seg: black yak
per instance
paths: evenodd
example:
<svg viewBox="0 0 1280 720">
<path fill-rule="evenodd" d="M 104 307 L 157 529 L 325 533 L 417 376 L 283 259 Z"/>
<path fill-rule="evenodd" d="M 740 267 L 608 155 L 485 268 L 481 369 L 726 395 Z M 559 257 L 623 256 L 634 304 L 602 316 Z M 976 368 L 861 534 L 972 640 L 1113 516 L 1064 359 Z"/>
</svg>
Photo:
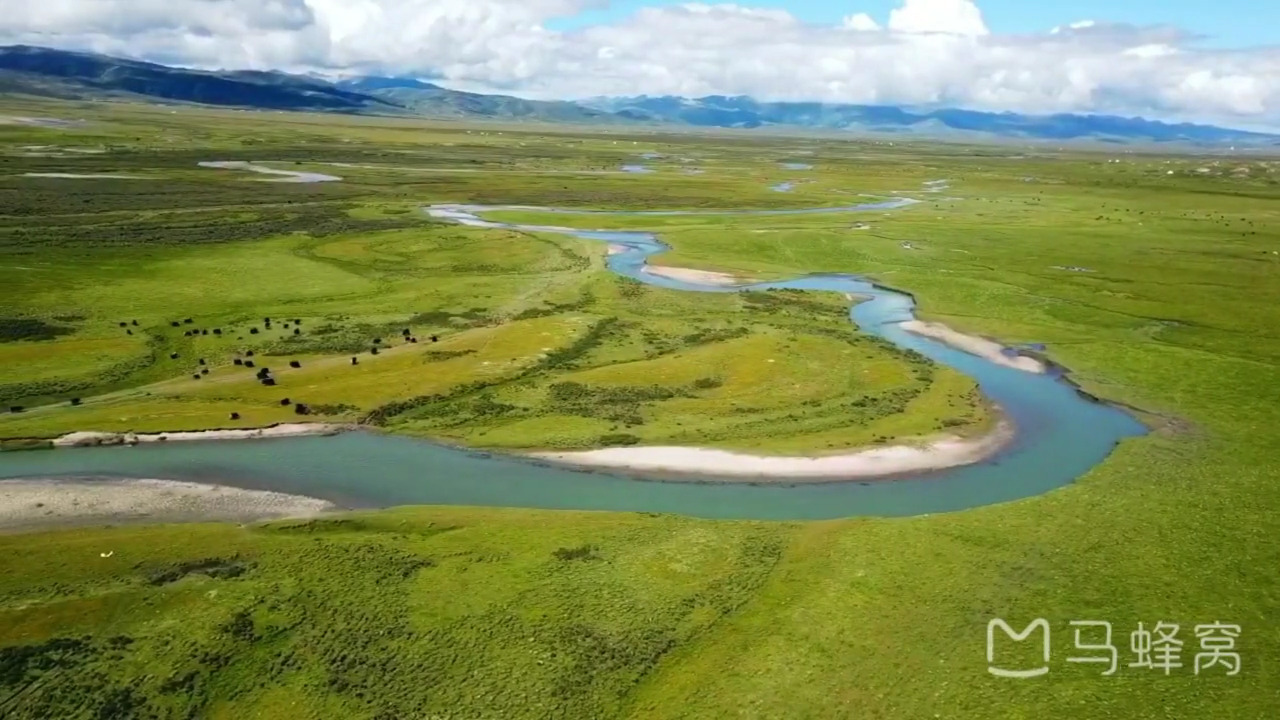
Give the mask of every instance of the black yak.
<svg viewBox="0 0 1280 720">
<path fill-rule="evenodd" d="M 131 336 L 132 334 L 133 336 L 132 330 L 126 330 L 127 334 Z"/>
<path fill-rule="evenodd" d="M 297 329 L 295 328 L 293 333 L 295 336 L 300 335 L 300 329 Z"/>
<path fill-rule="evenodd" d="M 235 365 L 240 366 L 244 364 L 243 360 L 239 358 L 237 358 L 233 361 Z"/>
<path fill-rule="evenodd" d="M 292 368 L 297 369 L 301 368 L 301 365 L 299 361 L 290 361 L 289 366 Z"/>
<path fill-rule="evenodd" d="M 119 327 L 127 327 L 128 324 L 125 322 L 119 322 Z"/>
<path fill-rule="evenodd" d="M 356 366 L 354 365 L 358 365 L 358 358 L 356 357 L 352 357 L 351 360 L 351 365 Z"/>
<path fill-rule="evenodd" d="M 19 405 L 10 406 L 10 413 L 20 413 L 24 411 L 24 407 Z"/>
<path fill-rule="evenodd" d="M 270 373 L 270 369 L 267 367 L 261 367 L 257 372 L 257 377 L 260 379 L 267 377 Z"/>
<path fill-rule="evenodd" d="M 310 411 L 309 407 L 305 404 L 301 403 L 297 403 L 294 407 L 295 409 L 295 413 L 299 415 L 309 415 Z"/>
<path fill-rule="evenodd" d="M 231 412 L 230 415 L 230 419 L 233 420 L 239 420 L 241 415 L 237 412 Z"/>
<path fill-rule="evenodd" d="M 253 361 L 249 360 L 245 360 L 243 363 L 244 367 L 249 368 L 253 368 L 255 365 Z"/>
<path fill-rule="evenodd" d="M 202 366 L 207 364 L 205 359 L 201 357 L 198 361 L 198 364 Z"/>
<path fill-rule="evenodd" d="M 180 323 L 176 321 L 172 321 L 171 324 L 172 327 L 180 327 Z"/>
<path fill-rule="evenodd" d="M 73 406 L 77 406 L 81 405 L 81 401 L 82 402 L 80 398 L 76 397 L 77 398 L 71 398 L 69 403 Z"/>
<path fill-rule="evenodd" d="M 280 405 L 283 406 L 287 406 L 291 404 L 291 400 L 289 398 L 285 398 L 280 401 Z"/>
<path fill-rule="evenodd" d="M 406 337 L 410 336 L 411 334 L 411 330 L 407 328 L 402 330 L 402 335 Z"/>
<path fill-rule="evenodd" d="M 199 380 L 203 377 L 198 373 L 196 373 L 192 376 L 194 380 Z"/>
<path fill-rule="evenodd" d="M 175 352 L 174 352 L 170 354 L 170 359 L 178 359 L 179 357 L 179 353 Z"/>
<path fill-rule="evenodd" d="M 246 352 L 246 356 L 249 357 L 253 357 L 254 355 L 254 351 L 250 350 Z"/>
<path fill-rule="evenodd" d="M 371 347 L 371 353 L 372 355 L 376 355 L 379 353 L 379 349 L 377 347 L 373 347 L 372 349 Z"/>
<path fill-rule="evenodd" d="M 250 334 L 254 335 L 259 334 L 259 329 L 255 327 L 250 329 Z"/>
<path fill-rule="evenodd" d="M 435 343 L 439 341 L 439 339 L 437 335 L 432 335 L 430 338 L 431 342 Z"/>
<path fill-rule="evenodd" d="M 381 338 L 380 338 L 375 338 L 372 343 L 376 345 L 381 344 L 382 340 Z"/>
<path fill-rule="evenodd" d="M 183 320 L 184 324 L 191 324 L 193 323 L 193 319 L 191 318 L 187 318 Z"/>
<path fill-rule="evenodd" d="M 131 321 L 131 324 L 134 326 L 138 326 L 138 321 L 135 319 Z"/>
<path fill-rule="evenodd" d="M 219 328 L 215 328 L 213 331 L 214 335 L 221 335 L 223 331 Z"/>
<path fill-rule="evenodd" d="M 276 381 L 273 378 L 267 377 L 261 379 L 261 384 L 265 386 L 271 387 L 276 385 Z"/>
</svg>

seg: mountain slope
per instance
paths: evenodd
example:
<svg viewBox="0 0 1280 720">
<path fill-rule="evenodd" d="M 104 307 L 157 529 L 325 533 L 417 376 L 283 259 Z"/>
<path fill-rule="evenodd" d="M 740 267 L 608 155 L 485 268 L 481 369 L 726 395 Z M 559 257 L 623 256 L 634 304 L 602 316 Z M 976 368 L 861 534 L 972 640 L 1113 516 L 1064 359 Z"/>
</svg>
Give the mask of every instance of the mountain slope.
<svg viewBox="0 0 1280 720">
<path fill-rule="evenodd" d="M 76 53 L 29 46 L 0 47 L 0 71 L 5 71 L 0 85 L 6 92 L 28 92 L 34 94 L 89 98 L 122 94 L 214 105 L 231 105 L 283 110 L 357 111 L 371 109 L 392 110 L 392 106 L 384 100 L 360 93 L 340 89 L 327 82 L 282 73 L 253 71 L 213 72 L 172 67 L 87 53 Z"/>
<path fill-rule="evenodd" d="M 631 119 L 612 112 L 565 101 L 537 101 L 502 95 L 489 95 L 451 90 L 413 79 L 397 78 L 363 77 L 337 83 L 337 87 L 352 91 L 366 93 L 417 114 L 436 117 L 477 117 L 574 123 L 598 123 L 627 121 Z"/>
</svg>

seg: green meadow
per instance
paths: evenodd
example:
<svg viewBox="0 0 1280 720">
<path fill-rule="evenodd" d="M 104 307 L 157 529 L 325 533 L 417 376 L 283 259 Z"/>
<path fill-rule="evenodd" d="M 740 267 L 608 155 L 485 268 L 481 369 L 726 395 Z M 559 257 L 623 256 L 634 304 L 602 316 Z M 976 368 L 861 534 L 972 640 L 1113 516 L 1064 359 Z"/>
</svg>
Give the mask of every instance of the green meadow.
<svg viewBox="0 0 1280 720">
<path fill-rule="evenodd" d="M 697 296 L 641 286 L 603 268 L 604 244 L 557 235 L 467 228 L 427 218 L 421 205 L 454 201 L 585 205 L 589 207 L 723 207 L 821 204 L 829 198 L 769 191 L 768 178 L 792 173 L 738 145 L 698 144 L 688 151 L 707 166 L 701 176 L 683 173 L 692 158 L 666 148 L 652 176 L 623 174 L 617 168 L 654 143 L 593 137 L 572 141 L 525 132 L 438 127 L 432 136 L 405 122 L 287 117 L 264 122 L 218 112 L 177 119 L 125 106 L 74 135 L 15 129 L 7 146 L 3 196 L 6 305 L 0 361 L 1 439 L 25 447 L 73 431 L 147 432 L 266 426 L 288 420 L 354 422 L 476 446 L 511 449 L 567 449 L 643 443 L 694 444 L 799 453 L 832 451 L 900 438 L 982 432 L 993 420 L 971 381 L 852 331 L 844 297 L 795 293 Z M 308 184 L 269 182 L 251 172 L 197 167 L 205 159 L 260 160 L 276 168 L 341 174 L 343 182 Z M 688 218 L 694 227 L 714 228 L 711 217 Z M 276 385 L 260 384 L 260 369 L 271 369 Z M 762 220 L 748 232 L 775 232 Z M 131 128 L 160 122 L 161 132 Z"/>
<path fill-rule="evenodd" d="M 1127 442 L 1078 482 L 1034 499 L 938 516 L 797 523 L 725 522 L 661 515 L 431 507 L 365 511 L 312 521 L 68 528 L 0 536 L 0 718 L 781 718 L 1274 717 L 1280 705 L 1280 402 L 1280 163 L 1262 158 L 1142 150 L 886 143 L 863 139 L 555 128 L 5 100 L 3 115 L 85 118 L 72 130 L 0 125 L 0 411 L 0 439 L 24 447 L 76 430 L 145 431 L 261 426 L 290 421 L 361 422 L 384 430 L 508 450 L 662 443 L 812 454 L 947 431 L 981 432 L 993 418 L 969 379 L 855 332 L 841 296 L 796 292 L 692 295 L 643 286 L 607 272 L 602 244 L 557 235 L 465 228 L 428 219 L 421 205 L 450 202 L 614 209 L 739 209 L 847 206 L 895 192 L 922 202 L 900 211 L 803 215 L 606 216 L 504 211 L 493 218 L 583 227 L 653 229 L 673 248 L 659 263 L 769 279 L 813 272 L 854 272 L 915 295 L 922 317 L 1010 343 L 1042 343 L 1088 393 L 1132 406 L 1155 431 Z M 1020 628 L 1040 616 L 1053 624 L 1051 672 L 1027 681 L 987 673 L 986 623 L 1000 617 Z M 1130 632 L 1162 622 L 1179 624 L 1183 667 L 1165 672 L 1131 666 Z M 1195 669 L 1196 624 L 1239 624 L 1240 673 Z M 1120 668 L 1069 662 L 1075 620 L 1112 622 Z M 243 160 L 343 177 L 332 184 L 273 183 L 247 172 L 198 168 L 200 160 Z M 30 177 L 26 173 L 125 174 L 134 180 Z M 271 368 L 278 385 L 263 386 L 240 360 Z M 649 174 L 615 173 L 622 164 L 647 164 Z M 1034 662 L 1022 647 L 1008 662 Z"/>
</svg>

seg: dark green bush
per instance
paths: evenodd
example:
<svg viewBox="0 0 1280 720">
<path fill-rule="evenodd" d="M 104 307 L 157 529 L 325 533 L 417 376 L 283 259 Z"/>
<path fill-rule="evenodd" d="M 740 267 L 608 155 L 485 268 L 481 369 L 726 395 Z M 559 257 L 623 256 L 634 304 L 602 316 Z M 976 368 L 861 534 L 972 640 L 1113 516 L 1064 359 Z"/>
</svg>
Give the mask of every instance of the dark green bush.
<svg viewBox="0 0 1280 720">
<path fill-rule="evenodd" d="M 0 342 L 25 341 L 43 341 L 52 340 L 60 336 L 74 333 L 74 329 L 50 324 L 35 318 L 22 318 L 0 317 Z"/>
</svg>

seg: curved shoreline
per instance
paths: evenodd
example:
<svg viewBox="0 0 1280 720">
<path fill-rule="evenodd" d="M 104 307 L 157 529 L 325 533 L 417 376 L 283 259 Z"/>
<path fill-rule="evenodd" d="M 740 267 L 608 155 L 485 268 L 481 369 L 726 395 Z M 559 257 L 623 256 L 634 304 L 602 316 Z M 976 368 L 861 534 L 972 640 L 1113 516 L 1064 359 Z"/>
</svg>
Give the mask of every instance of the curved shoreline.
<svg viewBox="0 0 1280 720">
<path fill-rule="evenodd" d="M 976 439 L 947 434 L 921 439 L 918 443 L 867 447 L 839 454 L 787 456 L 761 455 L 704 447 L 674 446 L 613 447 L 579 451 L 496 452 L 467 446 L 459 449 L 569 467 L 648 473 L 669 473 L 701 480 L 717 477 L 754 478 L 769 482 L 792 480 L 823 482 L 897 477 L 975 464 L 992 458 L 1013 442 L 1017 428 L 998 408 L 999 418 L 995 428 Z M 86 447 L 172 441 L 215 441 L 328 435 L 359 428 L 351 425 L 309 424 L 285 424 L 263 428 L 149 433 L 73 432 L 51 441 L 54 447 Z M 999 365 L 1040 375 L 1049 371 L 1047 362 L 1014 353 L 993 340 L 961 333 L 941 324 L 912 319 L 896 323 L 904 330 Z M 639 269 L 642 274 L 689 284 L 728 289 L 749 287 L 731 274 L 669 266 L 645 264 Z M 452 204 L 427 207 L 429 215 L 466 225 L 503 227 L 507 224 L 485 220 L 474 214 L 484 209 L 508 209 Z M 605 250 L 610 257 L 636 249 L 626 243 L 609 242 Z M 556 226 L 528 226 L 560 233 L 596 232 Z M 206 167 L 246 167 L 250 163 L 200 163 Z M 878 285 L 880 289 L 913 297 L 908 293 Z M 852 302 L 869 298 L 846 293 Z M 527 207 L 522 209 L 552 211 L 556 209 Z"/>
<path fill-rule="evenodd" d="M 686 282 L 729 287 L 739 284 L 739 280 L 735 276 L 725 273 L 670 266 L 664 266 L 646 265 L 642 271 L 647 274 Z"/>
<path fill-rule="evenodd" d="M 1014 444 L 1018 432 L 1012 418 L 999 410 L 998 427 L 978 439 L 949 435 L 931 438 L 918 445 L 898 445 L 825 456 L 762 456 L 707 448 L 646 446 L 606 448 L 585 451 L 530 453 L 527 457 L 571 467 L 638 472 L 663 472 L 694 476 L 704 480 L 718 475 L 739 478 L 846 480 L 901 477 L 992 461 L 997 455 Z M 766 289 L 781 283 L 744 282 L 731 274 L 649 264 L 649 256 L 670 249 L 651 232 L 624 230 L 588 230 L 567 227 L 513 224 L 483 219 L 481 212 L 519 209 L 557 214 L 612 214 L 607 211 L 552 208 L 443 204 L 423 208 L 429 215 L 464 225 L 495 228 L 514 228 L 574 235 L 605 241 L 609 267 L 619 274 L 663 279 L 678 289 L 712 291 Z M 905 319 L 887 322 L 904 332 L 998 366 L 1033 375 L 1065 380 L 1065 374 L 1049 360 L 1024 354 L 993 339 L 962 333 L 944 324 L 921 321 L 910 312 L 916 306 L 915 295 L 870 281 L 871 289 L 903 296 L 910 301 Z M 893 195 L 889 199 L 853 207 L 784 211 L 731 211 L 723 214 L 780 214 L 833 212 L 904 207 L 921 201 Z M 617 211 L 625 215 L 714 214 L 714 211 Z M 1075 383 L 1066 381 L 1082 398 L 1098 406 L 1123 409 L 1079 390 Z M 853 316 L 860 302 L 877 299 L 874 294 L 844 293 L 854 303 Z M 946 180 L 926 182 L 926 192 L 938 192 L 950 184 Z M 661 249 L 645 249 L 648 243 Z M 836 276 L 813 275 L 809 279 Z"/>
<path fill-rule="evenodd" d="M 217 441 L 296 437 L 336 434 L 351 429 L 352 425 L 325 423 L 286 423 L 259 428 L 241 429 L 212 429 L 208 430 L 147 433 L 120 432 L 80 431 L 66 434 L 51 441 L 53 448 L 127 445 L 155 442 Z"/>
<path fill-rule="evenodd" d="M 994 340 L 959 332 L 942 323 L 913 320 L 899 323 L 900 327 L 913 334 L 939 341 L 953 348 L 982 358 L 990 362 L 1026 372 L 1041 374 L 1049 372 L 1048 365 L 1035 358 L 1023 355 Z"/>
<path fill-rule="evenodd" d="M 466 225 L 562 233 L 610 244 L 606 266 L 617 274 L 654 286 L 692 292 L 732 292 L 780 289 L 831 291 L 862 300 L 850 308 L 850 319 L 861 330 L 976 379 L 983 394 L 1015 432 L 1004 444 L 991 435 L 980 439 L 932 438 L 905 449 L 915 468 L 923 464 L 944 465 L 934 471 L 864 472 L 860 479 L 841 466 L 841 477 L 782 475 L 772 478 L 742 473 L 638 472 L 630 462 L 604 467 L 576 464 L 536 456 L 453 446 L 385 433 L 344 432 L 331 438 L 282 437 L 269 447 L 236 452 L 222 442 L 153 443 L 132 453 L 88 446 L 77 453 L 15 453 L 11 463 L 0 463 L 0 478 L 88 477 L 172 478 L 200 482 L 210 476 L 240 487 L 268 489 L 372 507 L 433 504 L 672 513 L 714 518 L 808 520 L 856 516 L 904 516 L 954 511 L 1035 496 L 1069 484 L 1105 460 L 1123 439 L 1144 435 L 1150 430 L 1120 406 L 1087 395 L 1044 356 L 1034 356 L 1050 369 L 1045 373 L 1022 372 L 903 329 L 901 323 L 916 319 L 913 295 L 852 274 L 815 273 L 787 280 L 724 285 L 685 281 L 644 271 L 649 258 L 671 249 L 651 231 L 599 230 L 501 223 L 482 219 L 474 213 L 513 208 L 437 204 L 422 211 Z M 948 450 L 995 448 L 973 461 L 957 465 L 922 460 L 931 444 Z M 855 206 L 794 211 L 735 211 L 726 214 L 830 213 L 900 207 L 908 203 L 892 200 Z M 826 456 L 859 461 L 904 455 L 901 449 L 874 447 Z M 729 456 L 740 466 L 743 454 L 705 449 L 695 451 L 701 458 Z M 614 211 L 626 215 L 701 214 L 697 211 Z M 637 490 L 635 480 L 651 481 L 649 490 Z M 214 439 L 210 434 L 191 435 L 189 439 Z M 893 478 L 893 482 L 870 482 L 873 477 Z M 795 456 L 765 462 L 795 462 Z M 580 214 L 614 214 L 598 210 Z"/>
<path fill-rule="evenodd" d="M 932 472 L 977 463 L 991 458 L 1010 444 L 1016 435 L 1013 425 L 1003 417 L 993 430 L 977 438 L 944 435 L 923 440 L 917 445 L 900 444 L 822 456 L 782 456 L 760 455 L 703 447 L 665 446 L 618 447 L 582 451 L 530 453 L 526 457 L 558 465 L 690 476 L 696 482 L 724 482 L 753 480 L 764 483 L 810 483 L 884 479 Z"/>
<path fill-rule="evenodd" d="M 227 521 L 250 522 L 288 518 L 309 518 L 340 509 L 333 503 L 322 499 L 263 490 L 251 490 L 222 485 L 154 479 L 95 479 L 32 478 L 0 481 L 0 531 L 28 531 L 69 526 L 131 522 L 149 523 Z"/>
</svg>

